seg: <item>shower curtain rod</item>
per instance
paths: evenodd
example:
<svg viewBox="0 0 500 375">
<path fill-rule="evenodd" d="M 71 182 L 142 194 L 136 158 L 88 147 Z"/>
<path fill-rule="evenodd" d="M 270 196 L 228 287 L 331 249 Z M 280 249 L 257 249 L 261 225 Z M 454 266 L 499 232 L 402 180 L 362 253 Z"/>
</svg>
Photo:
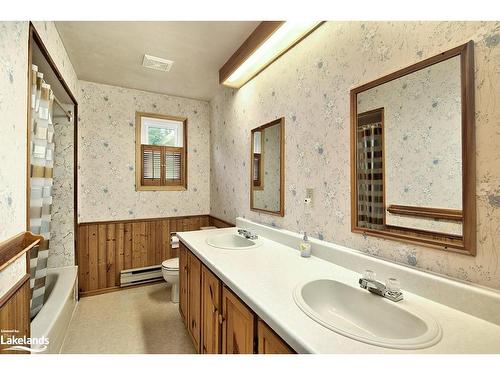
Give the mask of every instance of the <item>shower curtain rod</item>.
<svg viewBox="0 0 500 375">
<path fill-rule="evenodd" d="M 71 111 L 66 111 L 62 104 L 56 96 L 54 94 L 54 102 L 62 109 L 65 114 L 65 116 L 54 116 L 54 118 L 59 117 L 66 117 L 70 122 L 72 119 L 72 115 Z"/>
</svg>

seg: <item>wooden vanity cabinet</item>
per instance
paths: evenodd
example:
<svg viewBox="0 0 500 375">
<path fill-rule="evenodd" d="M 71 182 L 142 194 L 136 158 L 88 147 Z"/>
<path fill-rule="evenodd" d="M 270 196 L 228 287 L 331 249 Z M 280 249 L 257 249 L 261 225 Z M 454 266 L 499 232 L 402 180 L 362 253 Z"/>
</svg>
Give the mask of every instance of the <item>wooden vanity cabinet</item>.
<svg viewBox="0 0 500 375">
<path fill-rule="evenodd" d="M 258 318 L 256 314 L 213 274 L 182 242 L 179 250 L 179 294 L 179 310 L 186 327 L 198 353 L 207 354 L 252 354 L 256 353 L 269 354 L 290 354 L 294 352 L 274 331 Z"/>
<path fill-rule="evenodd" d="M 198 353 L 200 352 L 201 334 L 201 262 L 190 252 L 187 253 L 188 269 L 188 288 L 187 297 L 188 305 L 187 322 L 188 330 Z"/>
<path fill-rule="evenodd" d="M 257 325 L 258 347 L 257 354 L 294 354 L 295 352 L 287 345 L 285 341 L 280 338 L 266 323 L 259 319 Z"/>
<path fill-rule="evenodd" d="M 222 354 L 253 354 L 255 350 L 255 341 L 256 335 L 255 326 L 256 317 L 252 311 L 231 292 L 225 285 L 222 292 L 222 315 L 220 319 L 222 323 Z"/>
<path fill-rule="evenodd" d="M 221 313 L 222 283 L 208 268 L 202 265 L 201 281 L 202 289 L 201 315 L 202 333 L 201 353 L 206 354 L 221 354 L 221 329 L 219 319 Z"/>
</svg>

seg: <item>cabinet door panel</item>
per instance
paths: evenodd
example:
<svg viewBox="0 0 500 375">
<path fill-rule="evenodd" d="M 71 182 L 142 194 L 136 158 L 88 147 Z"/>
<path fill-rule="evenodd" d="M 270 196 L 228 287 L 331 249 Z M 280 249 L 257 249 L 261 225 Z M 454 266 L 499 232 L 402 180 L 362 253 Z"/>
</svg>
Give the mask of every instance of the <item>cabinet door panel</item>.
<svg viewBox="0 0 500 375">
<path fill-rule="evenodd" d="M 201 318 L 201 262 L 190 252 L 188 252 L 188 325 L 188 329 L 194 342 L 197 351 L 200 352 Z"/>
<path fill-rule="evenodd" d="M 222 287 L 220 281 L 208 268 L 203 265 L 202 268 L 202 345 L 202 354 L 221 354 L 221 328 L 219 322 L 219 314 L 221 313 L 220 304 Z"/>
<path fill-rule="evenodd" d="M 222 352 L 225 354 L 254 354 L 255 324 L 255 317 L 252 311 L 247 307 L 227 288 L 223 286 L 223 294 L 222 298 L 223 308 L 223 313 L 221 318 L 222 322 Z"/>
<path fill-rule="evenodd" d="M 183 320 L 187 327 L 188 307 L 188 272 L 187 249 L 181 242 L 179 250 L 179 309 Z"/>
<path fill-rule="evenodd" d="M 295 352 L 272 330 L 269 326 L 259 319 L 258 324 L 258 354 L 294 354 Z"/>
</svg>

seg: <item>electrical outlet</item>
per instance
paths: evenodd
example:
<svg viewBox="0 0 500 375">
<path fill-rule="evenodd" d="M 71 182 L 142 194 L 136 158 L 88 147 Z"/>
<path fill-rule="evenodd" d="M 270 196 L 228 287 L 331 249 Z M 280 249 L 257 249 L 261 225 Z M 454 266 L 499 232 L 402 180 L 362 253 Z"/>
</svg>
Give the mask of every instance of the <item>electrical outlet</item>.
<svg viewBox="0 0 500 375">
<path fill-rule="evenodd" d="M 311 205 L 313 201 L 313 193 L 314 189 L 312 188 L 306 188 L 306 195 L 304 201 L 305 204 Z"/>
</svg>

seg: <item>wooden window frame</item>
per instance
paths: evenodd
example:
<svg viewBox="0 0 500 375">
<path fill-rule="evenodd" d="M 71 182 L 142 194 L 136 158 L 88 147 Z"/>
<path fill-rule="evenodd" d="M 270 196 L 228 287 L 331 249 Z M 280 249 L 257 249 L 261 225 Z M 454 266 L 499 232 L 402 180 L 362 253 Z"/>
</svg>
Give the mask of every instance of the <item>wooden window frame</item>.
<svg viewBox="0 0 500 375">
<path fill-rule="evenodd" d="M 184 117 L 180 117 L 155 113 L 140 112 L 136 112 L 135 125 L 135 141 L 136 157 L 135 168 L 136 172 L 135 191 L 183 191 L 187 190 L 187 124 L 188 120 Z M 155 185 L 143 185 L 143 160 L 141 136 L 142 125 L 141 120 L 144 117 L 174 121 L 178 121 L 183 123 L 183 141 L 181 167 L 181 184 L 173 184 L 167 180 L 164 180 L 161 184 Z M 167 151 L 174 148 L 167 146 L 159 146 L 151 145 L 151 147 L 158 147 L 167 149 Z M 162 153 L 162 159 L 164 159 L 164 154 Z"/>
</svg>

